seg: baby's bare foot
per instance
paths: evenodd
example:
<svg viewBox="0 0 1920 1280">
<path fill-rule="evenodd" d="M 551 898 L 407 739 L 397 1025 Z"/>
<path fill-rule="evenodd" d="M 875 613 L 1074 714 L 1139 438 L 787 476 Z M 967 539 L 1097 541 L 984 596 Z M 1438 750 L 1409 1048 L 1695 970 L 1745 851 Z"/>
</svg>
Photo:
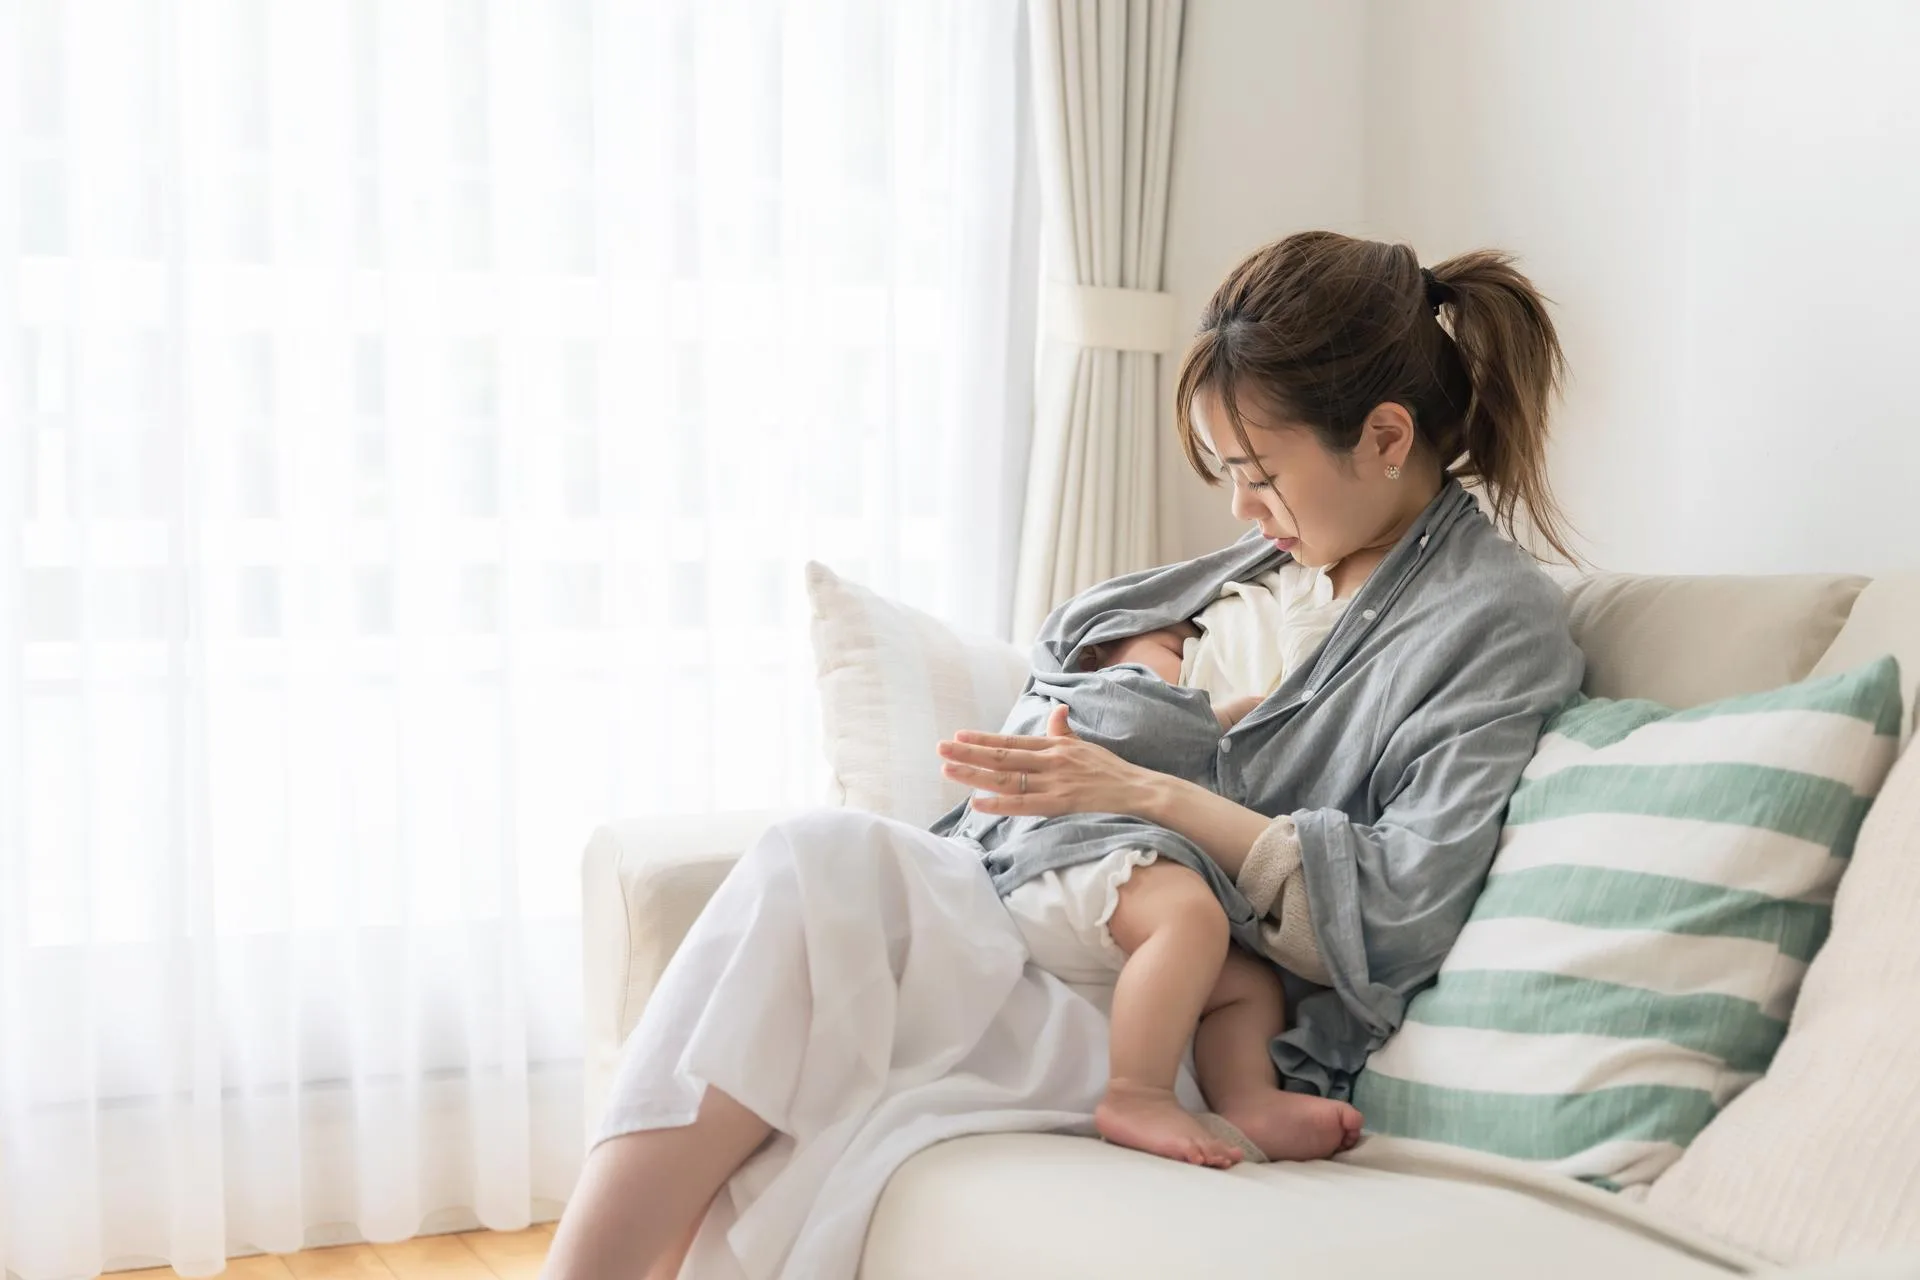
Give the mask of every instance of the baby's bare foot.
<svg viewBox="0 0 1920 1280">
<path fill-rule="evenodd" d="M 1243 1156 L 1235 1146 L 1214 1136 L 1178 1103 L 1172 1091 L 1114 1079 L 1095 1111 L 1096 1129 L 1111 1142 L 1183 1162 L 1225 1169 L 1239 1163 Z"/>
<path fill-rule="evenodd" d="M 1362 1115 L 1349 1104 L 1306 1094 L 1266 1088 L 1216 1102 L 1215 1110 L 1244 1134 L 1273 1161 L 1321 1159 L 1351 1148 L 1360 1139 Z"/>
</svg>

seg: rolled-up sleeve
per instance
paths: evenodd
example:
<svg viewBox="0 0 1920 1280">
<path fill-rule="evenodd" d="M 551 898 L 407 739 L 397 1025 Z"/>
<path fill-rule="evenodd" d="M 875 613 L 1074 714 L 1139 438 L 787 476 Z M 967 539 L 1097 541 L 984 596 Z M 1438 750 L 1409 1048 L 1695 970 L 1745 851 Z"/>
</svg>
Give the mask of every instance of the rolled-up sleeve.
<svg viewBox="0 0 1920 1280">
<path fill-rule="evenodd" d="M 1302 864 L 1302 852 L 1297 824 L 1291 815 L 1283 815 L 1273 820 L 1254 842 L 1235 882 L 1260 918 L 1259 927 L 1262 949 L 1268 958 L 1285 969 L 1318 985 L 1326 986 L 1332 980 L 1322 960 L 1312 924 Z"/>
</svg>

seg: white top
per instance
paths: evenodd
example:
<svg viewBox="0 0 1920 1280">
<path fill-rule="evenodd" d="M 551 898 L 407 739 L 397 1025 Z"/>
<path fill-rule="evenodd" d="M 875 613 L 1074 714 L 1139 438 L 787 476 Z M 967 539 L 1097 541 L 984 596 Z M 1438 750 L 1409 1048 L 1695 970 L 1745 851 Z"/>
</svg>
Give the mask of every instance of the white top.
<svg viewBox="0 0 1920 1280">
<path fill-rule="evenodd" d="M 1220 596 L 1192 619 L 1201 634 L 1184 642 L 1179 684 L 1201 689 L 1218 699 L 1270 694 L 1288 674 L 1312 657 L 1346 608 L 1347 601 L 1334 599 L 1332 584 L 1324 570 L 1308 568 L 1290 561 L 1248 583 L 1229 582 Z"/>
</svg>

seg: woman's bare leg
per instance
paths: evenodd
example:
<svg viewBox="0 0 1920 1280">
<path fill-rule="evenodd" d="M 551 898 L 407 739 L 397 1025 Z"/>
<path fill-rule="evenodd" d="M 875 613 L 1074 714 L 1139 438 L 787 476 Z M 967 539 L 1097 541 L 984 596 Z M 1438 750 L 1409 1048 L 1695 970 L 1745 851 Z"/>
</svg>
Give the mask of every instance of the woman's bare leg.
<svg viewBox="0 0 1920 1280">
<path fill-rule="evenodd" d="M 764 1142 L 772 1130 L 756 1115 L 719 1089 L 708 1087 L 694 1123 L 678 1128 L 646 1130 L 609 1139 L 593 1147 L 560 1221 L 542 1273 L 543 1280 L 673 1280 L 710 1203 L 727 1180 Z"/>
<path fill-rule="evenodd" d="M 1278 972 L 1270 965 L 1234 947 L 1227 957 L 1194 1040 L 1195 1074 L 1210 1107 L 1239 1129 L 1272 1160 L 1320 1159 L 1352 1146 L 1359 1139 L 1361 1114 L 1347 1103 L 1281 1090 L 1270 1052 L 1271 1040 L 1285 1028 L 1284 996 Z"/>
<path fill-rule="evenodd" d="M 1116 984 L 1111 1012 L 1110 1085 L 1095 1114 L 1096 1127 L 1112 1142 L 1191 1163 L 1228 1167 L 1240 1160 L 1239 1149 L 1209 1133 L 1176 1099 L 1173 1088 L 1183 1053 L 1217 981 L 1229 943 L 1228 923 L 1210 888 L 1198 874 L 1176 862 L 1156 862 L 1136 869 L 1123 887 L 1108 929 L 1128 957 Z"/>
</svg>

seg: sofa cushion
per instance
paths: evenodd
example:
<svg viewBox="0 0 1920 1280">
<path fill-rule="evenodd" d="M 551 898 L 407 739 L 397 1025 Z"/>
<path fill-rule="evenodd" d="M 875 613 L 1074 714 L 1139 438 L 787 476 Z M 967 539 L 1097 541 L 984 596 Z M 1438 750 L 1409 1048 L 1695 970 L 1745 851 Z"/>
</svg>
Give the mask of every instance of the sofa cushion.
<svg viewBox="0 0 1920 1280">
<path fill-rule="evenodd" d="M 962 1138 L 937 1145 L 910 1159 L 892 1178 L 870 1225 L 861 1280 L 1054 1280 L 1058 1277 L 1098 1276 L 1106 1280 L 1161 1280 L 1190 1276 L 1221 1280 L 1418 1280 L 1423 1277 L 1472 1277 L 1476 1280 L 1621 1280 L 1702 1280 L 1744 1272 L 1745 1256 L 1573 1182 L 1551 1187 L 1454 1170 L 1409 1156 L 1410 1145 L 1370 1139 L 1340 1161 L 1240 1166 L 1230 1171 L 1196 1168 L 1079 1136 L 1010 1134 Z"/>
<path fill-rule="evenodd" d="M 1895 662 L 1885 657 L 1858 670 L 1676 713 L 1648 701 L 1583 700 L 1551 721 L 1514 797 L 1489 878 L 1434 985 L 1414 998 L 1403 1027 L 1370 1060 L 1354 1095 L 1370 1130 L 1479 1148 L 1612 1186 L 1644 1186 L 1667 1167 L 1714 1115 L 1765 1069 L 1783 1036 L 1804 967 L 1826 935 L 1831 897 L 1865 809 L 1891 764 L 1903 706 Z"/>
<path fill-rule="evenodd" d="M 1836 638 L 1814 668 L 1814 674 L 1824 675 L 1854 667 L 1880 655 L 1891 654 L 1899 661 L 1905 684 L 1910 691 L 1920 685 L 1920 573 L 1877 577 L 1861 592 Z M 1920 698 L 1916 698 L 1913 712 L 1908 715 L 1906 734 L 1911 737 L 1920 711 Z"/>
<path fill-rule="evenodd" d="M 1891 773 L 1858 838 L 1853 859 L 1834 904 L 1832 937 L 1810 967 L 1787 1036 L 1767 1074 L 1708 1126 L 1678 1163 L 1654 1184 L 1648 1203 L 1782 1264 L 1903 1248 L 1920 1249 L 1920 941 L 1920 751 L 1909 746 Z"/>
<path fill-rule="evenodd" d="M 1573 635 L 1588 659 L 1584 692 L 1596 697 L 1643 698 L 1682 709 L 1741 693 L 1765 691 L 1804 678 L 1833 642 L 1866 578 L 1806 575 L 1706 577 L 1599 575 L 1573 581 L 1568 587 Z"/>
<path fill-rule="evenodd" d="M 862 809 L 925 826 L 967 797 L 967 787 L 943 777 L 936 754 L 937 744 L 960 729 L 998 729 L 1024 686 L 1029 670 L 1024 652 L 1009 643 L 960 632 L 927 613 L 883 597 L 816 562 L 806 564 L 806 575 L 825 751 L 832 773 L 830 804 Z"/>
</svg>

